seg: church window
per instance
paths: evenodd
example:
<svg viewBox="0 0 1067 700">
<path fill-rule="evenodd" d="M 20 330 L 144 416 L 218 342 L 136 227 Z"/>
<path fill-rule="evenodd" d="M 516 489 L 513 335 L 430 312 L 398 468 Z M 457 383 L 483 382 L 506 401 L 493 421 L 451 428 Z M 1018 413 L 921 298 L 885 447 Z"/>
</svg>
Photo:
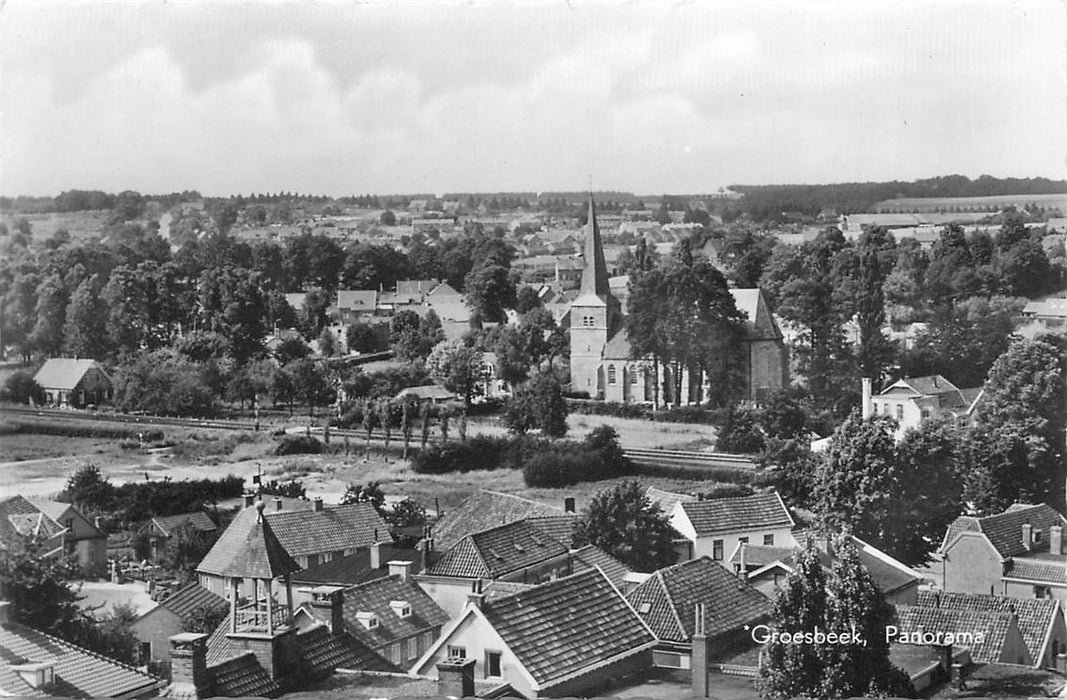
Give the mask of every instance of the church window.
<svg viewBox="0 0 1067 700">
<path fill-rule="evenodd" d="M 616 366 L 612 364 L 608 366 L 608 383 L 613 386 L 616 382 Z"/>
<path fill-rule="evenodd" d="M 638 384 L 638 376 L 639 372 L 636 370 L 631 370 L 629 374 L 630 385 L 634 385 Z"/>
</svg>

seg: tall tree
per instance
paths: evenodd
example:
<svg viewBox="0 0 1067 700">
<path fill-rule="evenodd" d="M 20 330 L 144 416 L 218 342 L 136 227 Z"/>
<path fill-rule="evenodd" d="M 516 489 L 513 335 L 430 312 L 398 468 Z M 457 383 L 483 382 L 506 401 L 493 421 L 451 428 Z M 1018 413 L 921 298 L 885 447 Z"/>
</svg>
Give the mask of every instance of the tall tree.
<svg viewBox="0 0 1067 700">
<path fill-rule="evenodd" d="M 54 271 L 43 280 L 37 291 L 36 320 L 32 334 L 32 344 L 38 352 L 48 357 L 53 357 L 60 354 L 63 346 L 67 307 L 69 303 L 69 293 L 62 277 Z"/>
<path fill-rule="evenodd" d="M 651 572 L 674 562 L 672 529 L 667 518 L 658 505 L 649 501 L 638 481 L 630 480 L 621 483 L 610 489 L 598 492 L 592 499 L 575 525 L 572 542 L 576 548 L 592 543 L 636 571 Z"/>
<path fill-rule="evenodd" d="M 105 325 L 100 322 L 106 316 L 107 310 L 101 296 L 101 282 L 99 276 L 94 275 L 81 282 L 72 295 L 66 311 L 66 317 L 64 333 L 65 339 L 64 350 L 67 355 L 77 357 L 101 359 L 108 353 L 108 339 Z"/>
<path fill-rule="evenodd" d="M 475 349 L 466 345 L 462 339 L 444 340 L 435 347 L 426 360 L 426 368 L 435 382 L 460 396 L 465 406 L 469 407 L 472 399 L 481 391 L 484 378 L 481 353 Z"/>
</svg>

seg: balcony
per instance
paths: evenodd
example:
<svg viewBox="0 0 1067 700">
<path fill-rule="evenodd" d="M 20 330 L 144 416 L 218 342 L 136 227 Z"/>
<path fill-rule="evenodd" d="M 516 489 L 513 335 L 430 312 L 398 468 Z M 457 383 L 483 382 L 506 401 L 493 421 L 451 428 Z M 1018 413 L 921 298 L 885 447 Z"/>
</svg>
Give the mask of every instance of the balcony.
<svg viewBox="0 0 1067 700">
<path fill-rule="evenodd" d="M 237 608 L 234 623 L 234 632 L 258 632 L 267 633 L 289 625 L 291 622 L 288 608 L 272 600 L 253 603 Z"/>
</svg>

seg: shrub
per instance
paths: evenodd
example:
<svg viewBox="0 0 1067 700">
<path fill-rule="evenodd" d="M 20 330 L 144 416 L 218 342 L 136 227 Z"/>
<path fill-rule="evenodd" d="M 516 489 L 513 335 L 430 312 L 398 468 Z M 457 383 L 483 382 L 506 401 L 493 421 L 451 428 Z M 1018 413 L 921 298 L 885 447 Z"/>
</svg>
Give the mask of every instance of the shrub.
<svg viewBox="0 0 1067 700">
<path fill-rule="evenodd" d="M 730 483 L 717 484 L 703 492 L 703 496 L 707 499 L 742 497 L 752 495 L 755 491 L 750 484 Z"/>
<path fill-rule="evenodd" d="M 742 407 L 731 409 L 727 414 L 725 423 L 721 429 L 717 444 L 717 449 L 726 452 L 751 454 L 762 450 L 765 443 L 765 438 L 757 422 L 755 410 Z"/>
<path fill-rule="evenodd" d="M 321 441 L 314 437 L 306 435 L 286 435 L 279 443 L 274 451 L 276 455 L 309 454 L 321 454 L 324 450 L 324 445 Z"/>
<path fill-rule="evenodd" d="M 34 420 L 28 421 L 17 420 L 6 423 L 8 434 L 28 434 L 51 435 L 70 437 L 81 437 L 127 439 L 137 440 L 141 438 L 148 442 L 162 440 L 164 435 L 160 429 L 146 429 L 139 426 L 126 427 L 88 423 L 47 422 Z"/>
<path fill-rule="evenodd" d="M 438 474 L 452 472 L 463 472 L 495 469 L 507 465 L 505 457 L 509 447 L 509 440 L 505 438 L 493 437 L 479 435 L 466 442 L 449 442 L 432 445 L 416 453 L 412 463 L 414 470 L 418 473 Z"/>
<path fill-rule="evenodd" d="M 528 486 L 535 487 L 560 488 L 572 485 L 579 481 L 578 476 L 585 465 L 581 455 L 557 450 L 542 452 L 531 457 L 526 463 L 523 470 L 524 483 Z"/>
</svg>

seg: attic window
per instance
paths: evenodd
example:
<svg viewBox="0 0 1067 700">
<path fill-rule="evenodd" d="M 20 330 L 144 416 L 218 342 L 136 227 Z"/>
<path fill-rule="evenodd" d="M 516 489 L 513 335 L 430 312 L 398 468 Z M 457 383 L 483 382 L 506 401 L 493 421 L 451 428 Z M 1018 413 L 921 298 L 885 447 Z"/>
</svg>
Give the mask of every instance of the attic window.
<svg viewBox="0 0 1067 700">
<path fill-rule="evenodd" d="M 525 550 L 523 546 L 519 543 L 514 543 L 514 548 L 519 552 L 525 552 Z"/>
<path fill-rule="evenodd" d="M 394 600 L 389 603 L 391 608 L 397 616 L 403 619 L 410 617 L 412 613 L 411 606 L 406 601 L 398 600 Z"/>
<path fill-rule="evenodd" d="M 536 536 L 531 536 L 531 540 L 537 545 L 541 547 L 545 546 L 544 542 L 538 537 Z"/>
<path fill-rule="evenodd" d="M 1032 533 L 1033 543 L 1041 543 L 1041 530 L 1034 529 Z"/>
<path fill-rule="evenodd" d="M 638 608 L 638 612 L 641 614 L 646 614 L 650 612 L 651 608 L 651 604 L 648 602 L 641 602 Z"/>
<path fill-rule="evenodd" d="M 52 684 L 55 680 L 54 671 L 54 661 L 44 661 L 46 662 L 30 663 L 15 665 L 9 667 L 16 672 L 24 682 L 34 688 L 43 688 Z"/>
<path fill-rule="evenodd" d="M 375 613 L 368 611 L 359 611 L 356 615 L 357 620 L 365 629 L 374 630 L 378 628 L 380 624 L 380 621 Z"/>
<path fill-rule="evenodd" d="M 490 548 L 488 551 L 489 551 L 490 555 L 494 557 L 495 559 L 502 560 L 505 558 L 499 554 L 495 549 Z"/>
</svg>

